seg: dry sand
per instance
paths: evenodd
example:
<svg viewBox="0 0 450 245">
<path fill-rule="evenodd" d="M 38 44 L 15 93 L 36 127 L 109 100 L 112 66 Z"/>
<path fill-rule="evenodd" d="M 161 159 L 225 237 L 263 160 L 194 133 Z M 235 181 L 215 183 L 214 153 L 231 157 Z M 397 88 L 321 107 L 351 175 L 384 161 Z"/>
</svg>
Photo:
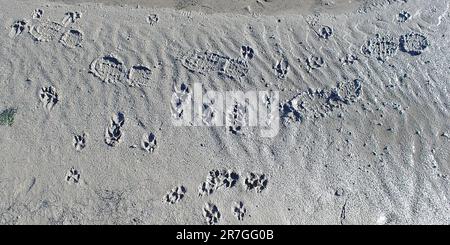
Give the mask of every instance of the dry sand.
<svg viewBox="0 0 450 245">
<path fill-rule="evenodd" d="M 410 0 L 342 1 L 276 1 L 129 1 L 130 5 L 104 4 L 82 1 L 70 4 L 54 1 L 0 1 L 0 120 L 0 223 L 5 224 L 450 224 L 449 179 L 450 140 L 449 107 L 449 1 Z M 251 127 L 178 127 L 173 125 L 195 83 L 201 83 L 205 90 L 280 91 L 280 131 L 274 138 L 261 137 L 258 129 Z M 178 101 L 172 98 L 177 91 Z"/>
</svg>

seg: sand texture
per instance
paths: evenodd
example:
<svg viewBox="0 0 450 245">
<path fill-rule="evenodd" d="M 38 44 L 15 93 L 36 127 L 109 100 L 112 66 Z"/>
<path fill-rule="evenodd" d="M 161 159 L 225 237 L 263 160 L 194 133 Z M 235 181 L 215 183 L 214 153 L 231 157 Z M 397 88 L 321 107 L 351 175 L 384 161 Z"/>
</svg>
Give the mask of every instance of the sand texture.
<svg viewBox="0 0 450 245">
<path fill-rule="evenodd" d="M 276 1 L 253 1 L 219 11 L 206 1 L 197 1 L 210 7 L 198 7 L 195 1 L 184 1 L 186 5 L 162 5 L 157 8 L 139 1 L 130 1 L 130 5 L 81 1 L 71 4 L 66 1 L 0 1 L 0 224 L 359 224 L 450 224 L 450 110 L 449 0 L 388 0 L 358 1 L 345 5 L 339 1 L 325 1 L 298 11 L 276 9 Z M 186 104 L 197 83 L 205 91 L 279 91 L 279 130 L 274 137 L 263 137 L 258 127 L 210 126 L 212 113 L 203 117 L 204 126 L 176 126 L 173 121 L 186 115 Z M 245 113 L 246 109 L 236 105 L 230 113 L 236 121 Z"/>
</svg>

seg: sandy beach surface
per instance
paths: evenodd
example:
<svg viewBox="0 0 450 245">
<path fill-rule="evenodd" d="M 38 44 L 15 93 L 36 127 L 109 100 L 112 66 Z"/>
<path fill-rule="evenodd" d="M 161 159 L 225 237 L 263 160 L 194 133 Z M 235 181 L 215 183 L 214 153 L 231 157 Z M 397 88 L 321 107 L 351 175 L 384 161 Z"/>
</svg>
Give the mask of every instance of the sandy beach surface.
<svg viewBox="0 0 450 245">
<path fill-rule="evenodd" d="M 254 1 L 184 0 L 131 0 L 125 1 L 0 0 L 0 224 L 351 224 L 450 224 L 450 218 L 450 108 L 449 1 L 437 0 L 301 1 L 261 0 Z M 265 96 L 258 99 L 258 126 L 249 125 L 254 100 L 236 101 L 222 112 L 219 98 L 205 99 L 207 91 L 255 91 Z M 204 93 L 203 101 L 194 100 Z M 224 126 L 213 123 L 226 120 Z"/>
</svg>

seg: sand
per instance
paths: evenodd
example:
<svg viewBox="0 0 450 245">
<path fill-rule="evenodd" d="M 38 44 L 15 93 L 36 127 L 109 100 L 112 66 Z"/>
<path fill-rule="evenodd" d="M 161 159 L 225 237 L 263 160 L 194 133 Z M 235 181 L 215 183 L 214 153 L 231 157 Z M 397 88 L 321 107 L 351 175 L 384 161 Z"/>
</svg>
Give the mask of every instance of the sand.
<svg viewBox="0 0 450 245">
<path fill-rule="evenodd" d="M 449 184 L 450 134 L 449 114 L 449 2 L 440 0 L 318 1 L 285 1 L 283 6 L 278 1 L 182 1 L 129 1 L 129 5 L 82 1 L 0 1 L 0 155 L 0 224 L 362 224 L 450 224 Z M 212 118 L 219 114 L 199 115 L 203 124 L 188 123 L 178 127 L 175 123 L 187 118 L 189 102 L 199 85 L 203 91 L 278 91 L 279 100 L 269 100 L 274 109 L 269 114 L 280 126 L 269 138 L 260 128 L 237 124 L 249 108 L 239 103 L 224 115 L 236 121 L 230 126 L 212 126 Z"/>
</svg>

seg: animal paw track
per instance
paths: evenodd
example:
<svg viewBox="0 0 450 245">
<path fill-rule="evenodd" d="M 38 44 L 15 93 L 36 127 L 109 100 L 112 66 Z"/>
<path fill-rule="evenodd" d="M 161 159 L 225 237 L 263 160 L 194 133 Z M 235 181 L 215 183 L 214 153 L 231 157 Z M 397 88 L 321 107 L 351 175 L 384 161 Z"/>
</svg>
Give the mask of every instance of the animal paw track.
<svg viewBox="0 0 450 245">
<path fill-rule="evenodd" d="M 287 77 L 287 75 L 289 68 L 289 64 L 287 60 L 288 59 L 283 58 L 277 62 L 273 67 L 273 68 L 275 71 L 278 78 L 283 79 Z"/>
<path fill-rule="evenodd" d="M 286 122 L 300 121 L 306 118 L 312 118 L 314 119 L 324 117 L 330 112 L 337 108 L 341 108 L 342 106 L 351 104 L 357 101 L 362 96 L 362 82 L 357 79 L 356 80 L 338 83 L 335 88 L 328 90 L 323 89 L 321 90 L 309 90 L 299 94 L 287 102 L 282 107 L 282 116 Z"/>
<path fill-rule="evenodd" d="M 267 177 L 263 174 L 261 174 L 249 173 L 248 177 L 244 180 L 244 184 L 246 188 L 247 192 L 248 191 L 256 190 L 257 193 L 259 193 L 265 189 L 267 188 L 268 181 Z"/>
<path fill-rule="evenodd" d="M 116 84 L 117 83 L 126 83 L 127 79 L 127 69 L 122 61 L 116 56 L 111 54 L 112 55 L 107 55 L 96 59 L 91 63 L 90 67 L 90 71 L 94 76 L 98 78 L 102 81 L 106 83 Z"/>
<path fill-rule="evenodd" d="M 82 13 L 80 12 L 74 11 L 70 11 L 72 12 L 66 12 L 62 21 L 62 23 L 64 26 L 68 26 L 68 25 L 76 23 L 82 17 Z"/>
<path fill-rule="evenodd" d="M 80 180 L 80 172 L 76 169 L 73 166 L 67 173 L 65 179 L 69 184 L 78 184 Z"/>
<path fill-rule="evenodd" d="M 400 44 L 400 50 L 409 54 L 413 56 L 417 56 L 421 54 L 430 46 L 430 44 L 426 36 L 423 35 L 418 33 L 407 33 L 409 34 L 402 35 L 399 40 Z"/>
<path fill-rule="evenodd" d="M 52 86 L 48 86 L 50 87 L 44 87 L 40 90 L 39 97 L 44 107 L 47 111 L 51 111 L 53 107 L 57 104 L 59 100 L 58 93 L 56 92 L 56 88 Z"/>
<path fill-rule="evenodd" d="M 142 149 L 143 149 L 148 152 L 152 153 L 156 149 L 157 145 L 156 137 L 155 134 L 151 133 L 147 134 L 144 134 L 141 141 L 141 145 Z"/>
<path fill-rule="evenodd" d="M 106 130 L 105 137 L 105 143 L 108 145 L 113 147 L 120 143 L 121 138 L 123 135 L 120 127 L 110 127 Z"/>
<path fill-rule="evenodd" d="M 374 57 L 378 60 L 383 62 L 387 61 L 391 57 L 395 56 L 398 50 L 398 43 L 395 39 L 388 35 L 377 34 L 373 37 L 368 39 L 366 43 L 361 46 L 361 52 L 365 55 L 372 57 Z"/>
<path fill-rule="evenodd" d="M 254 54 L 254 50 L 249 46 L 242 46 L 241 48 L 241 52 L 242 56 L 244 59 L 248 59 L 251 60 L 253 58 Z"/>
<path fill-rule="evenodd" d="M 41 21 L 31 27 L 29 32 L 33 37 L 36 41 L 43 42 L 49 42 L 54 40 L 58 40 L 61 38 L 63 30 L 63 26 L 60 24 L 56 22 L 48 21 Z"/>
<path fill-rule="evenodd" d="M 174 88 L 174 93 L 172 94 L 171 103 L 171 109 L 172 117 L 176 120 L 185 120 L 190 121 L 191 117 L 190 110 L 192 108 L 191 101 L 192 94 L 191 93 L 190 88 L 187 84 L 183 83 L 181 83 L 179 90 L 178 88 Z"/>
<path fill-rule="evenodd" d="M 298 100 L 292 99 L 282 105 L 281 108 L 282 117 L 286 123 L 297 122 L 301 122 L 303 118 L 303 116 L 300 111 L 300 106 L 299 108 Z"/>
<path fill-rule="evenodd" d="M 243 202 L 236 202 L 232 208 L 233 215 L 240 221 L 242 221 L 246 215 L 247 211 L 245 207 Z"/>
<path fill-rule="evenodd" d="M 158 15 L 154 14 L 150 14 L 147 18 L 146 20 L 148 24 L 152 25 L 151 26 L 155 25 L 159 22 L 159 18 Z"/>
<path fill-rule="evenodd" d="M 76 151 L 80 151 L 85 148 L 86 144 L 87 135 L 84 133 L 80 135 L 75 135 L 73 141 L 73 146 L 75 147 Z"/>
<path fill-rule="evenodd" d="M 9 35 L 12 38 L 16 37 L 20 35 L 27 29 L 28 25 L 26 20 L 19 20 L 15 22 L 14 22 L 11 28 Z"/>
<path fill-rule="evenodd" d="M 306 62 L 308 66 L 309 70 L 313 70 L 321 68 L 325 63 L 322 57 L 314 56 L 312 56 L 308 58 Z"/>
<path fill-rule="evenodd" d="M 1 111 L 0 112 L 0 126 L 6 125 L 11 126 L 13 125 L 14 121 L 15 115 L 17 112 L 17 108 L 8 108 Z"/>
<path fill-rule="evenodd" d="M 215 71 L 219 71 L 223 64 L 228 58 L 224 56 L 206 51 L 205 52 L 195 51 L 189 51 L 182 57 L 181 62 L 184 67 L 190 71 L 199 73 L 205 75 L 211 72 Z"/>
<path fill-rule="evenodd" d="M 214 225 L 218 224 L 221 218 L 221 214 L 218 209 L 217 206 L 211 203 L 206 203 L 204 208 L 203 209 L 203 215 L 208 225 Z"/>
<path fill-rule="evenodd" d="M 123 127 L 123 126 L 125 122 L 125 117 L 123 113 L 119 112 L 118 113 L 113 115 L 111 119 L 111 126 L 118 127 Z"/>
<path fill-rule="evenodd" d="M 205 196 L 210 195 L 220 188 L 231 188 L 235 186 L 239 178 L 239 175 L 235 172 L 231 170 L 211 170 L 208 175 L 205 182 L 202 183 L 199 187 L 199 196 Z"/>
<path fill-rule="evenodd" d="M 403 11 L 399 13 L 397 19 L 398 22 L 403 23 L 407 21 L 411 18 L 411 14 L 410 13 L 406 11 Z"/>
<path fill-rule="evenodd" d="M 132 86 L 136 86 L 138 87 L 143 86 L 147 86 L 151 78 L 152 72 L 149 68 L 143 65 L 136 65 L 131 67 L 129 71 L 128 76 L 129 85 Z"/>
<path fill-rule="evenodd" d="M 321 26 L 317 32 L 318 36 L 321 38 L 325 39 L 329 39 L 333 34 L 333 29 L 331 27 L 327 26 Z"/>
<path fill-rule="evenodd" d="M 220 74 L 232 79 L 238 79 L 247 75 L 248 71 L 248 65 L 246 60 L 240 59 L 239 58 L 233 59 L 230 58 L 225 61 L 219 71 L 219 75 Z"/>
<path fill-rule="evenodd" d="M 63 34 L 60 40 L 60 41 L 64 46 L 68 48 L 72 48 L 81 47 L 81 45 L 83 41 L 83 34 L 81 31 L 77 30 L 69 30 Z"/>
<path fill-rule="evenodd" d="M 228 129 L 232 134 L 239 135 L 243 133 L 243 127 L 248 126 L 248 116 L 249 114 L 248 105 L 242 103 L 236 102 L 233 107 L 232 110 L 227 113 L 227 123 Z"/>
<path fill-rule="evenodd" d="M 341 58 L 340 57 L 340 62 L 344 65 L 349 65 L 354 64 L 357 60 L 358 62 L 358 57 L 355 55 L 351 54 L 347 54 L 345 57 Z"/>
<path fill-rule="evenodd" d="M 327 103 L 330 96 L 330 92 L 326 90 L 317 90 L 315 91 L 309 90 L 298 97 L 304 116 L 308 118 L 316 118 L 325 117 L 326 114 L 331 111 L 330 105 Z"/>
<path fill-rule="evenodd" d="M 32 16 L 33 19 L 41 19 L 43 17 L 44 11 L 41 9 L 35 9 Z"/>
<path fill-rule="evenodd" d="M 177 203 L 183 199 L 187 190 L 186 189 L 185 187 L 181 185 L 174 188 L 165 195 L 164 198 L 165 202 L 170 203 L 168 204 L 173 204 Z"/>
<path fill-rule="evenodd" d="M 356 79 L 355 80 L 346 82 L 339 82 L 329 98 L 329 101 L 334 103 L 334 106 L 337 107 L 342 103 L 346 104 L 350 104 L 356 102 L 360 97 L 362 93 L 362 83 L 360 80 Z"/>
<path fill-rule="evenodd" d="M 210 97 L 207 93 L 207 95 L 203 97 L 203 101 L 202 118 L 203 124 L 207 126 L 214 126 L 221 125 L 223 124 L 223 120 L 221 110 L 222 102 L 217 100 L 216 98 Z"/>
<path fill-rule="evenodd" d="M 123 113 L 119 112 L 118 113 L 113 115 L 110 122 L 110 126 L 106 129 L 105 136 L 105 143 L 108 145 L 113 147 L 117 145 L 120 141 L 123 136 L 122 130 L 121 129 L 123 126 L 125 122 L 125 118 Z"/>
</svg>

